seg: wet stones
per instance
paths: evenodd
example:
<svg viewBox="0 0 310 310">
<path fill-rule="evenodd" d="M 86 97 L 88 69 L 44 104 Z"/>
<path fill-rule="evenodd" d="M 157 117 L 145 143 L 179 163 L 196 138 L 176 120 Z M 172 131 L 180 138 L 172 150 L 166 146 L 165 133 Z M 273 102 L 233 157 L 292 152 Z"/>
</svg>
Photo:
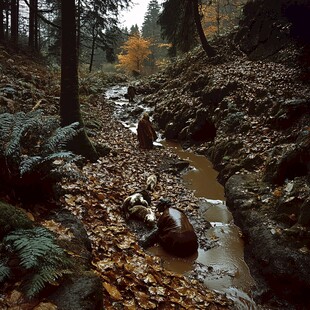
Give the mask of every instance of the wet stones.
<svg viewBox="0 0 310 310">
<path fill-rule="evenodd" d="M 272 210 L 267 211 L 268 206 L 274 197 L 266 183 L 258 183 L 253 174 L 246 175 L 234 175 L 226 182 L 225 189 L 225 194 L 227 198 L 227 204 L 234 214 L 234 218 L 237 225 L 242 229 L 247 245 L 245 252 L 246 259 L 250 264 L 255 277 L 259 280 L 262 275 L 264 280 L 263 288 L 255 290 L 257 294 L 256 298 L 262 302 L 273 298 L 273 293 L 287 301 L 304 306 L 310 304 L 310 300 L 307 293 L 306 293 L 310 287 L 310 281 L 307 274 L 310 267 L 310 259 L 305 250 L 309 245 L 305 237 L 307 238 L 307 231 L 294 225 L 289 230 L 286 225 L 270 219 L 270 213 Z M 285 191 L 293 192 L 291 185 L 287 185 Z M 295 239 L 302 234 L 303 239 Z M 310 217 L 305 213 L 305 220 Z M 305 210 L 309 209 L 304 205 Z M 261 211 L 265 208 L 265 212 Z"/>
</svg>

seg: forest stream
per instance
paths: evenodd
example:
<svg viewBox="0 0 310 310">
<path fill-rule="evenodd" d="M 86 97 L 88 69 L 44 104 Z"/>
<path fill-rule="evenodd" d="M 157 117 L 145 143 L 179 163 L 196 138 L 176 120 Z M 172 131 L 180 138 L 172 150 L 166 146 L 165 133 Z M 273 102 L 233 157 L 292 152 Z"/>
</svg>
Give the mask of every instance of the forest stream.
<svg viewBox="0 0 310 310">
<path fill-rule="evenodd" d="M 244 258 L 242 234 L 239 228 L 234 224 L 233 217 L 231 213 L 226 206 L 224 190 L 217 180 L 217 172 L 213 169 L 212 164 L 206 157 L 196 154 L 189 150 L 183 150 L 178 143 L 169 141 L 159 138 L 155 143 L 157 147 L 164 147 L 168 148 L 181 159 L 189 162 L 190 166 L 182 175 L 184 181 L 188 189 L 194 191 L 194 195 L 199 198 L 200 203 L 199 214 L 199 219 L 189 218 L 196 230 L 200 225 L 200 229 L 205 230 L 209 222 L 212 226 L 207 231 L 206 236 L 208 240 L 212 240 L 212 245 L 209 249 L 199 247 L 197 255 L 184 259 L 177 258 L 167 254 L 159 245 L 146 249 L 149 254 L 158 256 L 162 259 L 164 267 L 169 270 L 180 274 L 184 274 L 190 277 L 194 277 L 203 282 L 208 288 L 227 295 L 228 298 L 232 299 L 238 309 L 258 309 L 251 297 L 251 290 L 254 285 L 254 281 L 246 264 Z M 127 87 L 123 86 L 114 86 L 106 91 L 106 97 L 114 103 L 115 107 L 115 117 L 120 120 L 125 127 L 129 128 L 132 132 L 136 133 L 137 123 L 142 111 L 151 111 L 151 109 L 143 105 L 137 97 L 134 103 L 130 103 L 123 97 L 127 91 Z"/>
</svg>

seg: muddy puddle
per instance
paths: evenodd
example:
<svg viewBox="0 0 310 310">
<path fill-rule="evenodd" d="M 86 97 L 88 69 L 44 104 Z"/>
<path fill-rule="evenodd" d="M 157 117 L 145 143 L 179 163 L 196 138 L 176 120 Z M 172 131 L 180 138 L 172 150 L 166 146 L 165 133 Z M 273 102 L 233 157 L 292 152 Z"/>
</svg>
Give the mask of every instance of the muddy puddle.
<svg viewBox="0 0 310 310">
<path fill-rule="evenodd" d="M 205 231 L 203 236 L 208 240 L 212 240 L 213 246 L 207 250 L 202 247 L 198 248 L 198 253 L 192 257 L 186 259 L 173 257 L 167 253 L 159 246 L 150 247 L 147 251 L 151 254 L 161 257 L 165 268 L 169 270 L 180 274 L 184 274 L 202 281 L 208 288 L 225 294 L 235 302 L 236 309 L 258 309 L 250 296 L 254 283 L 249 270 L 243 258 L 243 242 L 240 229 L 234 224 L 232 215 L 226 206 L 225 201 L 224 189 L 217 181 L 217 173 L 213 168 L 211 162 L 203 156 L 195 154 L 189 150 L 184 150 L 176 143 L 162 140 L 156 143 L 168 148 L 182 159 L 190 162 L 190 168 L 183 176 L 184 181 L 188 188 L 194 191 L 200 202 L 199 219 L 191 220 L 194 227 Z M 106 97 L 115 103 L 115 113 L 118 119 L 128 128 L 136 133 L 137 122 L 142 112 L 150 110 L 137 100 L 136 103 L 130 103 L 123 97 L 126 92 L 126 87 L 116 86 L 109 89 L 106 93 Z M 208 221 L 211 225 L 211 229 L 207 227 Z"/>
</svg>

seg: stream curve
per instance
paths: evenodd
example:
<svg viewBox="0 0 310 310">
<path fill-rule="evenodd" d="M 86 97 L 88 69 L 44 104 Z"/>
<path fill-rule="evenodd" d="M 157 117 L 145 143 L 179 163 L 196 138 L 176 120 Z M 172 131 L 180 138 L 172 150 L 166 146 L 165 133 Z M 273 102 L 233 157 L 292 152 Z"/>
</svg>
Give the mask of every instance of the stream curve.
<svg viewBox="0 0 310 310">
<path fill-rule="evenodd" d="M 225 294 L 234 301 L 236 309 L 258 309 L 251 297 L 251 289 L 254 285 L 254 281 L 246 264 L 243 257 L 243 245 L 242 234 L 240 230 L 234 223 L 232 214 L 225 205 L 225 200 L 224 189 L 217 181 L 217 172 L 213 169 L 212 164 L 206 157 L 194 153 L 189 150 L 183 150 L 178 143 L 162 140 L 154 144 L 168 148 L 182 159 L 190 162 L 190 168 L 183 175 L 184 182 L 189 189 L 194 191 L 195 196 L 199 198 L 200 203 L 199 214 L 199 219 L 194 219 L 190 218 L 194 228 L 204 223 L 210 222 L 212 227 L 207 230 L 206 237 L 210 240 L 214 240 L 215 246 L 207 250 L 199 247 L 197 255 L 184 259 L 174 257 L 165 252 L 159 245 L 147 249 L 148 253 L 161 257 L 164 267 L 169 270 L 180 274 L 184 274 L 196 278 L 204 283 L 208 288 Z M 127 90 L 127 86 L 113 86 L 106 91 L 105 95 L 107 99 L 111 100 L 115 107 L 115 117 L 127 128 L 136 133 L 137 123 L 142 111 L 150 112 L 151 108 L 144 106 L 138 97 L 133 104 L 123 97 Z"/>
</svg>

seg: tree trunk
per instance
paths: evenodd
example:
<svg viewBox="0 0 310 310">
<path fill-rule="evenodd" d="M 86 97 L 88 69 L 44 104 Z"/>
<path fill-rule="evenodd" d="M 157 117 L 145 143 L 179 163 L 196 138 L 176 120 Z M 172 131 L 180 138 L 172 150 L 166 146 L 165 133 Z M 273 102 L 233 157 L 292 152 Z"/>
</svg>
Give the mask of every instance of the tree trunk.
<svg viewBox="0 0 310 310">
<path fill-rule="evenodd" d="M 77 54 L 78 60 L 80 59 L 81 39 L 81 0 L 78 0 L 77 8 L 77 12 L 78 16 L 77 17 Z"/>
<path fill-rule="evenodd" d="M 5 12 L 6 16 L 5 33 L 5 38 L 8 42 L 9 38 L 9 0 L 8 0 L 4 3 L 6 4 L 6 8 Z"/>
<path fill-rule="evenodd" d="M 30 49 L 34 50 L 35 48 L 35 26 L 36 10 L 35 3 L 36 5 L 36 0 L 30 0 L 29 11 L 29 33 L 28 44 L 30 48 Z"/>
<path fill-rule="evenodd" d="M 217 34 L 219 37 L 220 33 L 220 18 L 221 20 L 220 15 L 220 5 L 218 1 L 216 9 L 216 16 L 217 30 Z"/>
<path fill-rule="evenodd" d="M 3 42 L 4 40 L 4 20 L 3 16 L 4 10 L 4 5 L 3 1 L 0 1 L 0 42 Z"/>
<path fill-rule="evenodd" d="M 35 51 L 39 51 L 39 38 L 40 30 L 38 29 L 39 25 L 38 19 L 39 21 L 38 14 L 38 0 L 34 0 L 35 2 L 35 11 L 34 28 L 34 47 Z"/>
<path fill-rule="evenodd" d="M 96 25 L 94 25 L 92 31 L 92 44 L 90 60 L 89 68 L 89 72 L 92 72 L 93 61 L 94 59 L 95 49 L 96 45 L 97 33 L 96 28 L 95 30 Z"/>
<path fill-rule="evenodd" d="M 201 19 L 199 11 L 199 5 L 198 0 L 189 0 L 192 1 L 194 16 L 194 18 L 197 30 L 202 46 L 206 53 L 208 57 L 213 57 L 217 54 L 216 53 L 214 49 L 208 42 L 205 36 L 202 25 L 201 24 Z"/>
<path fill-rule="evenodd" d="M 18 26 L 19 8 L 19 0 L 12 0 L 11 3 L 11 40 L 14 45 L 17 46 L 18 42 Z"/>
<path fill-rule="evenodd" d="M 62 23 L 61 21 L 62 29 L 61 77 L 60 113 L 61 121 L 61 125 L 65 126 L 75 122 L 79 122 L 81 130 L 79 135 L 74 140 L 71 144 L 70 147 L 74 152 L 80 154 L 93 161 L 99 158 L 98 157 L 97 153 L 86 134 L 80 108 L 79 98 L 78 65 L 77 51 L 76 30 L 75 5 L 75 0 L 67 0 L 61 1 Z"/>
</svg>

